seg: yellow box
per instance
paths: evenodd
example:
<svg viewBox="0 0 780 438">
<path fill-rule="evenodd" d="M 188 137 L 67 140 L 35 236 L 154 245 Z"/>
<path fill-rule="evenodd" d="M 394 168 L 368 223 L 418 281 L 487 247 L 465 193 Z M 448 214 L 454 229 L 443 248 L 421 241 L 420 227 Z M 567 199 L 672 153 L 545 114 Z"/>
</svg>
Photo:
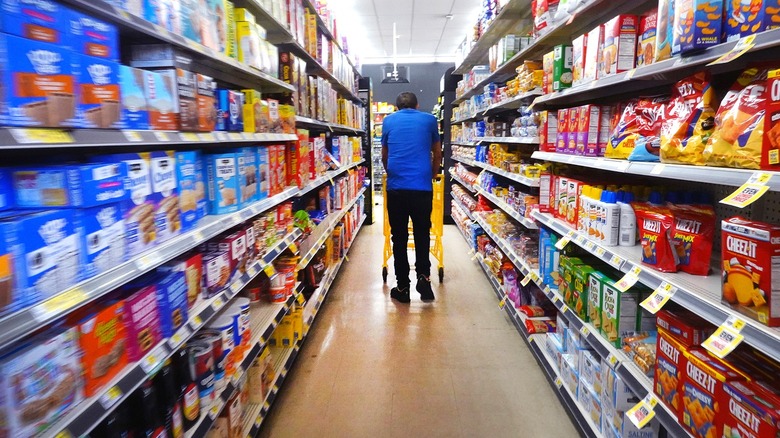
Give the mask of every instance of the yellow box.
<svg viewBox="0 0 780 438">
<path fill-rule="evenodd" d="M 232 58 L 237 59 L 238 55 L 237 51 L 236 32 L 236 25 L 234 17 L 234 2 L 227 0 L 224 1 L 225 9 L 226 33 L 225 55 Z"/>
<path fill-rule="evenodd" d="M 261 95 L 259 91 L 251 89 L 245 89 L 241 91 L 244 95 L 243 117 L 244 121 L 244 132 L 252 133 L 261 132 L 259 128 L 262 124 L 260 119 Z"/>
<path fill-rule="evenodd" d="M 256 23 L 255 16 L 245 8 L 234 8 L 234 20 L 236 23 L 241 22 L 247 22 Z"/>
<path fill-rule="evenodd" d="M 316 58 L 317 56 L 317 48 L 318 44 L 317 31 L 317 15 L 313 12 L 306 8 L 306 49 L 308 53 L 312 56 Z"/>
<path fill-rule="evenodd" d="M 262 62 L 259 43 L 260 38 L 255 24 L 247 21 L 236 22 L 236 27 L 237 57 L 238 61 L 252 67 L 259 69 L 262 67 Z"/>
<path fill-rule="evenodd" d="M 294 105 L 283 104 L 278 105 L 278 112 L 283 134 L 284 133 L 291 134 L 296 134 L 296 119 L 295 121 L 296 114 Z"/>
<path fill-rule="evenodd" d="M 293 326 L 293 336 L 296 341 L 302 339 L 304 332 L 303 307 L 296 304 L 294 308 L 290 314 L 292 318 Z"/>
<path fill-rule="evenodd" d="M 293 319 L 290 314 L 284 316 L 282 320 L 275 330 L 272 338 L 270 341 L 270 346 L 291 347 L 295 344 L 293 323 Z"/>
</svg>

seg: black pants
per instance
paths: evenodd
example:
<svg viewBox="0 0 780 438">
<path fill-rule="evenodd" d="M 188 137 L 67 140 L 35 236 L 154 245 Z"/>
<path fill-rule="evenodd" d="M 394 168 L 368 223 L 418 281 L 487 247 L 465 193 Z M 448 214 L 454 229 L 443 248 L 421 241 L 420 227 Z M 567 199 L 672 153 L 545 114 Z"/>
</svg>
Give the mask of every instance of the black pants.
<svg viewBox="0 0 780 438">
<path fill-rule="evenodd" d="M 413 229 L 415 249 L 415 268 L 418 275 L 430 276 L 431 263 L 429 258 L 432 203 L 433 193 L 426 191 L 396 190 L 386 190 L 386 202 L 392 242 L 395 272 L 398 285 L 403 286 L 409 285 L 409 274 L 410 270 L 407 251 L 408 233 L 408 222 L 411 217 Z"/>
</svg>

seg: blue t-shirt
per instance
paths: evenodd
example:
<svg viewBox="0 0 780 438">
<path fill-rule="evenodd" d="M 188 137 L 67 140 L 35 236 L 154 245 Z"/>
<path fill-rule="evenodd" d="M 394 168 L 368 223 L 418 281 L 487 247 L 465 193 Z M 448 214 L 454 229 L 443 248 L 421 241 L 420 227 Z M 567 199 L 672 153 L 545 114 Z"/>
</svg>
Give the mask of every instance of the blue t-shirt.
<svg viewBox="0 0 780 438">
<path fill-rule="evenodd" d="M 436 119 L 433 115 L 413 109 L 404 109 L 384 117 L 382 128 L 382 145 L 388 148 L 387 190 L 403 190 L 432 191 L 432 179 L 431 158 L 432 144 L 439 141 L 438 124 Z"/>
</svg>

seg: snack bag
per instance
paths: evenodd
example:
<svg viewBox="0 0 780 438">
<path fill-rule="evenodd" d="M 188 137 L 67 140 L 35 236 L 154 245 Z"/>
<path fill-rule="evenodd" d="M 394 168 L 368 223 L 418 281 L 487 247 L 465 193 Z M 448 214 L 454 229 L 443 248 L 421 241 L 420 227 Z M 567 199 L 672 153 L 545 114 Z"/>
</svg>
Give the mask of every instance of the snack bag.
<svg viewBox="0 0 780 438">
<path fill-rule="evenodd" d="M 685 207 L 671 207 L 674 217 L 674 225 L 672 229 L 672 238 L 671 243 L 679 260 L 678 265 L 679 270 L 694 275 L 708 276 L 710 269 L 710 261 L 715 228 L 715 214 L 703 209 L 694 209 L 686 205 Z"/>
<path fill-rule="evenodd" d="M 627 159 L 633 161 L 659 161 L 661 123 L 664 117 L 665 104 L 669 102 L 667 98 L 640 98 L 629 101 L 622 113 L 617 126 L 611 135 L 605 153 L 606 158 Z"/>
<path fill-rule="evenodd" d="M 670 238 L 672 229 L 674 225 L 674 217 L 669 209 L 663 206 L 646 203 L 632 203 L 640 232 L 640 238 L 642 249 L 642 263 L 662 272 L 677 272 L 678 259 L 677 254 L 673 249 Z"/>
<path fill-rule="evenodd" d="M 707 142 L 715 126 L 715 111 L 713 107 L 714 91 L 711 86 L 708 72 L 704 71 L 695 74 L 676 83 L 673 91 L 672 98 L 667 107 L 666 115 L 661 127 L 661 147 L 660 156 L 662 162 L 704 165 L 703 153 Z"/>
<path fill-rule="evenodd" d="M 750 68 L 741 74 L 723 99 L 715 117 L 716 127 L 705 148 L 704 157 L 708 165 L 771 170 L 780 168 L 780 124 L 773 120 L 780 105 L 780 96 L 773 98 L 770 92 L 773 85 L 780 81 L 780 70 L 769 70 L 761 68 Z"/>
</svg>

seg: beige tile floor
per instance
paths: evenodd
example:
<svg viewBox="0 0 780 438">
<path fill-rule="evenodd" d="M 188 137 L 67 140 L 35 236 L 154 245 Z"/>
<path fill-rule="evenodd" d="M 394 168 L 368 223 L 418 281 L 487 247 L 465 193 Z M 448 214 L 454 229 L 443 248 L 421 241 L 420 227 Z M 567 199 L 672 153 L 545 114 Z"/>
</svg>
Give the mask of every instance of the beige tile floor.
<svg viewBox="0 0 780 438">
<path fill-rule="evenodd" d="M 454 226 L 445 226 L 445 282 L 440 285 L 434 279 L 435 303 L 419 302 L 419 294 L 412 290 L 412 304 L 399 304 L 389 299 L 389 286 L 383 285 L 381 277 L 382 249 L 382 222 L 378 221 L 362 230 L 327 299 L 263 427 L 262 437 L 574 437 L 578 434 L 525 343 L 502 311 L 482 271 L 467 253 L 467 246 Z"/>
</svg>

